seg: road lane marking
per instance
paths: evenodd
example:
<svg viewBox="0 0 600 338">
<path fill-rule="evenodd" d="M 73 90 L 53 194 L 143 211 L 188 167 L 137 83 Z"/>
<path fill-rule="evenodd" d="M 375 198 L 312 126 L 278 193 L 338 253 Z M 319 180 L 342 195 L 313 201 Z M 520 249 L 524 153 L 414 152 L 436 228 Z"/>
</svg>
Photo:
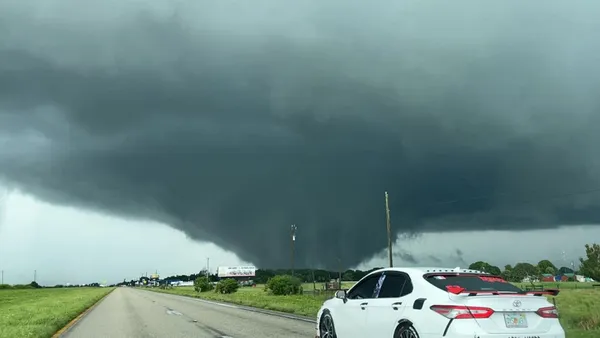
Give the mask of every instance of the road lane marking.
<svg viewBox="0 0 600 338">
<path fill-rule="evenodd" d="M 227 304 L 215 302 L 210 301 L 206 300 L 194 299 L 201 302 L 207 303 L 224 307 L 232 308 L 237 309 L 242 309 L 238 306 Z"/>
<path fill-rule="evenodd" d="M 175 315 L 182 316 L 182 313 L 179 312 L 171 309 L 167 309 L 166 312 L 167 314 L 171 315 Z"/>
</svg>

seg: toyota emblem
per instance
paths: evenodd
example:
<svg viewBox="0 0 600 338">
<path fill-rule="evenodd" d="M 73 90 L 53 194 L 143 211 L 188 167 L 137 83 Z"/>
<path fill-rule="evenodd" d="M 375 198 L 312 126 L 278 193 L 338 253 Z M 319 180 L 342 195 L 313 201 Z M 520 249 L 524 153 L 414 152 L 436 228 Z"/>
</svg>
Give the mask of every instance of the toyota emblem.
<svg viewBox="0 0 600 338">
<path fill-rule="evenodd" d="M 516 300 L 513 302 L 513 306 L 516 307 L 520 307 L 522 304 L 520 300 Z"/>
</svg>

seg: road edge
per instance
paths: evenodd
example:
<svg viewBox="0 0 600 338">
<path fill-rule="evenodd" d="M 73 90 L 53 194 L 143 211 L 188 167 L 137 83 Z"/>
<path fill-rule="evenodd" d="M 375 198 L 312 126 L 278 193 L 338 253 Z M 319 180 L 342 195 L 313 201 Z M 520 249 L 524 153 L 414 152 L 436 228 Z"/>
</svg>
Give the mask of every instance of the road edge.
<svg viewBox="0 0 600 338">
<path fill-rule="evenodd" d="M 183 297 L 187 299 L 191 299 L 199 302 L 221 306 L 240 309 L 241 310 L 284 318 L 299 321 L 312 323 L 316 323 L 316 318 L 289 313 L 281 311 L 270 310 L 266 309 L 233 303 L 229 302 L 209 300 L 191 296 L 158 291 L 145 289 L 139 289 L 145 291 L 152 292 L 160 294 L 165 294 L 174 296 Z"/>
<path fill-rule="evenodd" d="M 56 332 L 50 337 L 52 338 L 60 338 L 79 322 L 90 312 L 114 291 L 117 288 L 113 288 L 113 289 L 103 296 L 98 300 L 73 319 L 62 328 Z"/>
</svg>

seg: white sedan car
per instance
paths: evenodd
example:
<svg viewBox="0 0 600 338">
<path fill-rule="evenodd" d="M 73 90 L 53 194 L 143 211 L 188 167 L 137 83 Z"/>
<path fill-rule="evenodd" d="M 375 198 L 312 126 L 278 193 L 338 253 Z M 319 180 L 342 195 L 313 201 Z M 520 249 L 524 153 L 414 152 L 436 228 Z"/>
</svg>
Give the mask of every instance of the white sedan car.
<svg viewBox="0 0 600 338">
<path fill-rule="evenodd" d="M 363 278 L 347 291 L 337 291 L 335 297 L 324 302 L 318 314 L 316 338 L 442 338 L 565 338 L 565 333 L 558 319 L 558 311 L 544 295 L 558 295 L 558 290 L 532 292 L 524 291 L 499 277 L 479 271 L 456 268 L 386 268 L 374 271 Z"/>
</svg>

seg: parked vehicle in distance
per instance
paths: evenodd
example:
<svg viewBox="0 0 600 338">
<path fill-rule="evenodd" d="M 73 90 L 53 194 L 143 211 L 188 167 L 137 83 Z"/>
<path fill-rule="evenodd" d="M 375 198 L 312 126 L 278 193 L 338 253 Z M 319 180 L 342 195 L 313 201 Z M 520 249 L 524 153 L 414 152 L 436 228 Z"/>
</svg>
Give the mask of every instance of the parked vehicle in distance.
<svg viewBox="0 0 600 338">
<path fill-rule="evenodd" d="M 558 319 L 558 311 L 544 295 L 557 295 L 559 290 L 535 291 L 525 291 L 499 277 L 484 272 L 458 268 L 387 268 L 374 271 L 363 278 L 347 291 L 339 289 L 334 297 L 324 302 L 317 316 L 316 338 L 353 338 L 358 337 L 391 338 L 565 338 L 565 333 Z"/>
</svg>

